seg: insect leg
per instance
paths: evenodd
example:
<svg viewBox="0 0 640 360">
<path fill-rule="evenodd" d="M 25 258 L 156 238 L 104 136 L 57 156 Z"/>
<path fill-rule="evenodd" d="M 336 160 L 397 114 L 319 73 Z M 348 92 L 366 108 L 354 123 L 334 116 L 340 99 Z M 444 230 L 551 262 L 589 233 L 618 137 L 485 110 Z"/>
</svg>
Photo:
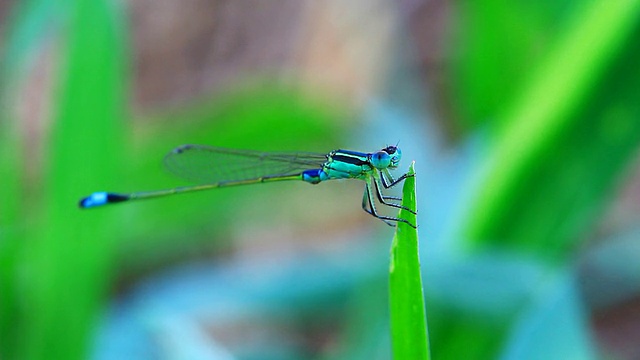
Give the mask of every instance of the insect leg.
<svg viewBox="0 0 640 360">
<path fill-rule="evenodd" d="M 403 222 L 416 229 L 416 226 L 412 224 L 408 221 L 404 219 L 386 216 L 379 215 L 375 208 L 373 195 L 371 189 L 372 181 L 371 183 L 371 178 L 367 178 L 366 181 L 365 191 L 365 195 L 368 201 L 369 205 L 371 209 L 371 212 L 364 210 L 373 216 L 383 221 L 390 226 L 396 226 L 392 221 L 397 222 Z M 363 200 L 364 203 L 364 197 Z"/>
<path fill-rule="evenodd" d="M 373 173 L 373 178 L 377 196 L 380 202 L 385 205 L 388 206 L 403 209 L 408 211 L 414 214 L 417 214 L 414 211 L 404 206 L 398 204 L 387 202 L 386 203 L 385 198 L 381 191 L 380 187 L 380 175 L 377 173 Z"/>
<path fill-rule="evenodd" d="M 382 183 L 385 188 L 389 188 L 394 186 L 400 182 L 408 177 L 414 177 L 415 173 L 411 175 L 406 174 L 406 173 L 401 176 L 397 179 L 394 179 L 392 175 L 389 171 L 388 169 L 383 169 L 381 170 L 382 176 L 381 175 L 382 181 Z M 389 181 L 389 183 L 386 182 Z"/>
</svg>

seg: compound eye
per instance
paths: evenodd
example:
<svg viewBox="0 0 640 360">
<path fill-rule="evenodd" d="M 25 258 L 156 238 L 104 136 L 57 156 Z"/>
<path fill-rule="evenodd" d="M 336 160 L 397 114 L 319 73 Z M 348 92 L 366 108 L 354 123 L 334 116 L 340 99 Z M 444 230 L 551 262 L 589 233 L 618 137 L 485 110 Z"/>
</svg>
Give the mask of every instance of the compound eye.
<svg viewBox="0 0 640 360">
<path fill-rule="evenodd" d="M 402 154 L 399 148 L 395 147 L 393 147 L 394 152 L 391 156 L 391 161 L 390 168 L 393 168 L 397 167 L 401 159 L 402 155 Z"/>
<path fill-rule="evenodd" d="M 379 169 L 388 168 L 391 163 L 391 156 L 385 151 L 380 151 L 375 153 L 374 153 L 371 158 L 371 163 L 372 161 L 373 166 Z"/>
</svg>

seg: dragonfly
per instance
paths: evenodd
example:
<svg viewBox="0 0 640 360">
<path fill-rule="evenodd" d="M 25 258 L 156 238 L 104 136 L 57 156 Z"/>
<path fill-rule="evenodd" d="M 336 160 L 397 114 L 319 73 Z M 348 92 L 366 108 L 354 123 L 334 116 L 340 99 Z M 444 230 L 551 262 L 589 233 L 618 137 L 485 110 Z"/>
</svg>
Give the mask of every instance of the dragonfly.
<svg viewBox="0 0 640 360">
<path fill-rule="evenodd" d="M 341 179 L 357 179 L 365 182 L 362 206 L 364 211 L 391 226 L 401 222 L 415 228 L 414 224 L 405 219 L 383 215 L 377 211 L 375 199 L 384 206 L 406 210 L 414 214 L 413 210 L 399 204 L 401 197 L 386 195 L 381 190 L 393 187 L 411 175 L 405 174 L 395 179 L 390 171 L 398 167 L 402 154 L 398 146 L 388 146 L 376 152 L 368 153 L 345 150 L 334 150 L 325 154 L 301 152 L 262 152 L 250 150 L 240 150 L 202 145 L 187 144 L 175 148 L 164 157 L 164 165 L 171 173 L 197 184 L 167 189 L 127 193 L 95 192 L 79 201 L 80 208 L 91 208 L 135 200 L 148 199 L 230 186 L 290 180 L 300 180 L 312 184 L 318 184 L 323 181 Z"/>
</svg>

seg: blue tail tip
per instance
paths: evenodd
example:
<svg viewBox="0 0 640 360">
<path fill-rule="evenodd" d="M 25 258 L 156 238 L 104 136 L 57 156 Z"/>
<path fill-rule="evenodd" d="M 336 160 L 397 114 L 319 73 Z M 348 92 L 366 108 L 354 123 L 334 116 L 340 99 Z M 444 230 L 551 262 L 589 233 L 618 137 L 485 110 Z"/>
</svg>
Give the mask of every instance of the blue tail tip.
<svg viewBox="0 0 640 360">
<path fill-rule="evenodd" d="M 104 192 L 96 192 L 80 200 L 79 205 L 79 207 L 84 208 L 88 208 L 98 206 L 100 206 L 108 203 L 108 193 Z"/>
<path fill-rule="evenodd" d="M 115 203 L 125 201 L 129 199 L 129 197 L 125 195 L 111 193 L 105 192 L 96 192 L 80 200 L 79 205 L 80 208 L 90 208 L 105 205 L 111 203 Z"/>
</svg>

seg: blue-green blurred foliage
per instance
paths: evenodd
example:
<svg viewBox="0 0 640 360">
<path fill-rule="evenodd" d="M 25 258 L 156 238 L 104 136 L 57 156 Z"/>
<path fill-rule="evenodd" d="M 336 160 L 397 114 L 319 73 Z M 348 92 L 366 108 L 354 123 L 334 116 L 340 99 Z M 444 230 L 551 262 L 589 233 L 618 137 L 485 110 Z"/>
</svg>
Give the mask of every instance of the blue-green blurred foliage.
<svg viewBox="0 0 640 360">
<path fill-rule="evenodd" d="M 0 359 L 86 358 L 92 343 L 96 321 L 102 314 L 113 279 L 179 256 L 190 248 L 223 247 L 230 232 L 272 224 L 279 208 L 289 206 L 285 194 L 309 195 L 309 184 L 255 186 L 174 197 L 86 211 L 76 209 L 77 199 L 93 191 L 106 190 L 121 192 L 165 188 L 186 184 L 162 170 L 162 157 L 176 145 L 194 143 L 261 150 L 325 151 L 345 145 L 346 134 L 356 133 L 344 119 L 354 116 L 338 102 L 270 77 L 244 79 L 193 102 L 141 116 L 130 113 L 130 30 L 120 2 L 31 0 L 18 3 L 8 24 L 0 66 L 0 175 Z M 497 249 L 508 258 L 535 262 L 535 276 L 524 276 L 528 269 L 480 272 L 505 261 L 495 258 L 471 264 L 468 271 L 429 274 L 423 281 L 438 286 L 427 305 L 432 354 L 437 359 L 507 358 L 515 340 L 529 332 L 527 314 L 538 315 L 560 303 L 572 316 L 568 329 L 579 327 L 576 354 L 584 355 L 584 313 L 573 287 L 571 266 L 577 250 L 596 226 L 640 144 L 640 42 L 640 1 L 507 1 L 489 2 L 458 1 L 453 4 L 453 35 L 449 40 L 452 62 L 445 65 L 457 125 L 466 134 L 486 134 L 481 161 L 468 181 L 463 207 L 469 211 L 452 221 L 458 233 L 451 240 L 467 257 Z M 346 358 L 371 358 L 385 338 L 388 316 L 380 297 L 379 279 L 368 276 L 349 299 L 344 338 L 338 346 Z M 50 129 L 36 144 L 24 144 L 28 127 L 15 120 L 12 107 L 35 60 L 47 45 L 56 48 Z M 553 319 L 535 326 L 557 329 Z M 314 307 L 332 302 L 318 296 Z M 36 159 L 27 158 L 25 149 L 39 153 Z M 35 175 L 24 170 L 39 161 Z M 250 219 L 247 209 L 259 217 Z M 542 341 L 535 348 L 547 349 Z M 517 296 L 502 296 L 512 290 Z"/>
</svg>

